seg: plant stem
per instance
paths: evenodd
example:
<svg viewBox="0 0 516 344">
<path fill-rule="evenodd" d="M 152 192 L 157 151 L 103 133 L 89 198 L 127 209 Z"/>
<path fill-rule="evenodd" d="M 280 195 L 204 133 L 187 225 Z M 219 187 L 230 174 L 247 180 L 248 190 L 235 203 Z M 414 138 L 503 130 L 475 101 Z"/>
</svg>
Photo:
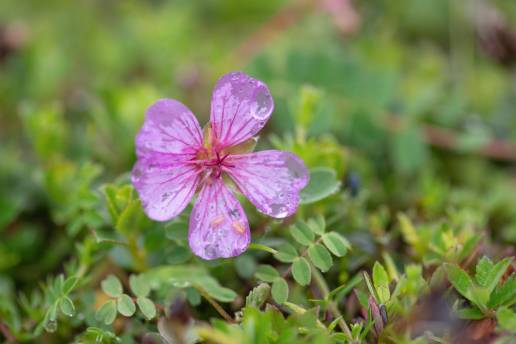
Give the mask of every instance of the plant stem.
<svg viewBox="0 0 516 344">
<path fill-rule="evenodd" d="M 261 244 L 255 243 L 250 243 L 249 248 L 252 249 L 261 250 L 272 254 L 276 254 L 277 252 L 278 251 L 272 248 Z"/>
<path fill-rule="evenodd" d="M 221 305 L 210 296 L 203 288 L 199 286 L 195 286 L 195 289 L 208 301 L 223 318 L 227 321 L 231 323 L 235 323 L 235 320 L 223 309 Z"/>
<path fill-rule="evenodd" d="M 311 264 L 310 265 L 311 269 L 313 278 L 319 289 L 324 299 L 328 300 L 328 309 L 335 319 L 343 316 L 342 315 L 333 301 L 328 298 L 330 292 L 325 280 L 319 271 Z M 342 318 L 337 322 L 342 331 L 351 339 L 352 337 L 351 332 L 344 320 Z"/>
<path fill-rule="evenodd" d="M 135 271 L 136 270 L 140 272 L 144 271 L 148 269 L 147 261 L 145 252 L 139 248 L 137 240 L 135 236 L 128 236 L 128 249 L 130 254 L 133 259 L 135 267 Z"/>
</svg>

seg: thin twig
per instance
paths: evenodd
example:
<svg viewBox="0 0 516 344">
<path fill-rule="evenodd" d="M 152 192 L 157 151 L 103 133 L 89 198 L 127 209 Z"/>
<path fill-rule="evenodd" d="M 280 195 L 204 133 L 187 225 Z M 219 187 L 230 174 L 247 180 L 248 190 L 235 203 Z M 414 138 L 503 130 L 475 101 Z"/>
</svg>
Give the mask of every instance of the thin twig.
<svg viewBox="0 0 516 344">
<path fill-rule="evenodd" d="M 231 323 L 236 323 L 234 319 L 224 310 L 222 306 L 209 295 L 204 289 L 199 286 L 195 286 L 195 289 L 208 301 L 223 318 L 227 321 Z"/>
<path fill-rule="evenodd" d="M 455 151 L 460 151 L 459 142 L 459 138 L 460 134 L 453 130 L 429 124 L 422 124 L 421 127 L 423 131 L 424 139 L 426 143 L 439 148 Z M 493 139 L 475 151 L 476 154 L 490 159 L 504 161 L 516 161 L 516 144 L 507 140 Z M 385 125 L 388 130 L 395 133 L 403 130 L 404 126 L 402 120 L 393 115 L 388 117 Z"/>
<path fill-rule="evenodd" d="M 313 0 L 296 0 L 288 3 L 279 10 L 256 31 L 247 38 L 235 51 L 233 55 L 236 61 L 239 61 L 244 64 L 261 51 L 262 51 L 267 44 L 300 20 L 316 2 Z"/>
</svg>

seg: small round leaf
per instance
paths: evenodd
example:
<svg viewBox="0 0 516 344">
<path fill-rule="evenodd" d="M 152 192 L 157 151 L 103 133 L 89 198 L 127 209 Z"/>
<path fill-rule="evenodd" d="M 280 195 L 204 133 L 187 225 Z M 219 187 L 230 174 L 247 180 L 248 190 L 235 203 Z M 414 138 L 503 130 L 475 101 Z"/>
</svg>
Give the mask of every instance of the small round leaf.
<svg viewBox="0 0 516 344">
<path fill-rule="evenodd" d="M 313 244 L 308 249 L 308 254 L 311 260 L 316 267 L 323 272 L 328 271 L 331 267 L 333 262 L 330 254 L 326 248 L 320 244 Z"/>
<path fill-rule="evenodd" d="M 277 253 L 275 253 L 274 257 L 279 261 L 285 263 L 290 263 L 294 261 L 298 256 L 298 252 L 294 246 L 288 243 L 286 243 L 277 248 Z"/>
<path fill-rule="evenodd" d="M 284 278 L 278 277 L 273 281 L 272 286 L 272 291 L 271 289 L 272 296 L 275 302 L 279 304 L 282 304 L 287 301 L 288 297 L 289 291 L 288 285 Z"/>
<path fill-rule="evenodd" d="M 279 275 L 278 271 L 273 267 L 269 265 L 259 265 L 257 269 L 255 276 L 260 280 L 267 282 L 273 282 Z"/>
<path fill-rule="evenodd" d="M 123 291 L 122 286 L 119 280 L 116 276 L 112 275 L 109 275 L 108 277 L 101 282 L 101 287 L 104 292 L 108 295 L 112 297 L 117 297 L 121 296 Z"/>
<path fill-rule="evenodd" d="M 149 294 L 150 290 L 150 286 L 147 279 L 146 279 L 144 275 L 131 275 L 129 279 L 129 282 L 131 290 L 134 294 L 135 295 L 139 297 L 145 297 Z"/>
<path fill-rule="evenodd" d="M 305 286 L 309 284 L 311 279 L 311 273 L 310 266 L 308 262 L 304 257 L 300 257 L 300 258 L 295 260 L 292 265 L 292 274 L 294 278 L 300 285 Z"/>
<path fill-rule="evenodd" d="M 324 244 L 335 256 L 340 257 L 346 255 L 348 248 L 349 250 L 350 245 L 348 241 L 336 232 L 329 232 L 322 236 L 322 240 Z"/>
<path fill-rule="evenodd" d="M 115 320 L 117 313 L 117 309 L 115 300 L 110 300 L 108 301 L 102 305 L 100 309 L 98 309 L 95 316 L 98 321 L 102 322 L 107 325 L 109 325 Z"/>
<path fill-rule="evenodd" d="M 124 294 L 119 298 L 117 300 L 117 304 L 118 312 L 127 317 L 131 316 L 135 313 L 136 309 L 135 305 L 133 301 L 128 295 Z"/>
<path fill-rule="evenodd" d="M 137 304 L 139 308 L 147 320 L 150 320 L 156 316 L 156 308 L 154 303 L 149 299 L 145 297 L 138 297 L 136 301 Z"/>
</svg>

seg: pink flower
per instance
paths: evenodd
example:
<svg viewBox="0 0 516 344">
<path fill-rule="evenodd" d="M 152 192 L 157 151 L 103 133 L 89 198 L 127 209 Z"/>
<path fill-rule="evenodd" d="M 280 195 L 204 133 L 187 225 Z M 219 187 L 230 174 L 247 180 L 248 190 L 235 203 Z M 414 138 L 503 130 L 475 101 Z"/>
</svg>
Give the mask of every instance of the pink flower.
<svg viewBox="0 0 516 344">
<path fill-rule="evenodd" d="M 266 84 L 241 72 L 232 72 L 219 79 L 215 87 L 212 98 L 210 121 L 205 135 L 191 111 L 184 104 L 172 99 L 160 99 L 148 108 L 143 126 L 136 137 L 137 161 L 132 172 L 132 182 L 139 194 L 145 212 L 151 219 L 165 221 L 176 216 L 184 210 L 198 189 L 199 195 L 194 205 L 189 224 L 189 244 L 194 253 L 204 259 L 236 256 L 245 251 L 250 242 L 250 233 L 248 221 L 239 202 L 227 184 L 230 178 L 239 190 L 263 213 L 275 218 L 284 218 L 295 213 L 299 204 L 300 192 L 308 183 L 309 174 L 302 160 L 292 153 L 273 150 L 241 154 L 236 146 L 247 142 L 263 128 L 275 107 Z"/>
</svg>

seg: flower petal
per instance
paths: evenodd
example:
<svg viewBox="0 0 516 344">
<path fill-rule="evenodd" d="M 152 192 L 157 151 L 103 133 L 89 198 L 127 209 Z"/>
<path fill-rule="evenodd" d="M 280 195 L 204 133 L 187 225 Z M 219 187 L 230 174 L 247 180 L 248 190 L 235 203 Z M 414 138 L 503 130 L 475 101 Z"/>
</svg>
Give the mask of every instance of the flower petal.
<svg viewBox="0 0 516 344">
<path fill-rule="evenodd" d="M 200 177 L 199 170 L 195 165 L 187 164 L 180 160 L 165 162 L 156 161 L 154 158 L 142 158 L 137 161 L 132 171 L 131 179 L 134 186 L 138 192 L 145 212 L 149 218 L 159 221 L 166 221 L 178 215 L 188 204 L 195 192 L 199 183 Z"/>
<path fill-rule="evenodd" d="M 274 106 L 273 100 L 268 88 L 264 83 L 251 77 L 244 73 L 240 72 L 232 72 L 221 77 L 215 86 L 212 98 L 210 120 L 213 131 L 213 145 L 220 149 L 238 144 L 257 134 L 264 126 L 272 113 Z"/>
<path fill-rule="evenodd" d="M 209 260 L 217 258 L 226 258 L 239 255 L 245 251 L 249 244 L 251 236 L 247 219 L 245 214 L 239 202 L 233 194 L 224 184 L 222 178 L 218 178 L 206 183 L 203 187 L 195 204 L 190 218 L 189 229 L 189 243 L 193 252 L 201 258 Z"/>
<path fill-rule="evenodd" d="M 197 120 L 190 110 L 184 104 L 172 99 L 160 99 L 147 109 L 145 121 L 136 138 L 136 150 L 138 158 L 150 155 L 169 155 L 190 157 L 194 155 L 203 144 L 202 135 L 202 131 Z"/>
<path fill-rule="evenodd" d="M 283 218 L 292 215 L 298 208 L 300 197 L 300 191 L 307 185 L 309 178 L 309 172 L 301 159 L 292 153 L 273 150 L 245 154 L 229 156 L 226 163 L 233 166 L 226 169 L 241 191 L 260 211 L 272 217 L 279 218 Z"/>
</svg>

